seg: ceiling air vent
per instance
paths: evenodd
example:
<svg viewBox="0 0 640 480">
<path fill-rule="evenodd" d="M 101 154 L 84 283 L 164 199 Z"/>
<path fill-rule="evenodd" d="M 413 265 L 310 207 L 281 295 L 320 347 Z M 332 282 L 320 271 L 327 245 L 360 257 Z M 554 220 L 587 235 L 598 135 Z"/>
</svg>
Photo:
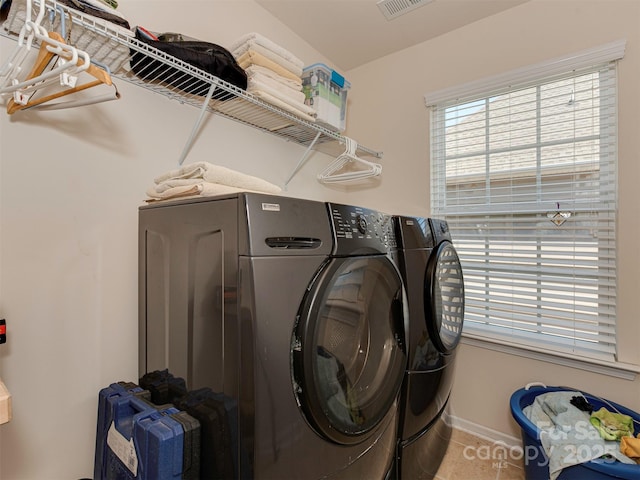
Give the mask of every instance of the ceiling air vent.
<svg viewBox="0 0 640 480">
<path fill-rule="evenodd" d="M 386 18 L 387 20 L 391 20 L 422 6 L 423 6 L 435 0 L 381 0 L 377 2 L 377 4 L 380 10 Z"/>
</svg>

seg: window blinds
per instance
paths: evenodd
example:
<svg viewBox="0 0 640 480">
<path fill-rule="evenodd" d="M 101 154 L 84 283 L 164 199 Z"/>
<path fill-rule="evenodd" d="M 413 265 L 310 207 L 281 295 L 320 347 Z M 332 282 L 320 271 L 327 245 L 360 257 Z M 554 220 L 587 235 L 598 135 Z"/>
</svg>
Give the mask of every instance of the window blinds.
<svg viewBox="0 0 640 480">
<path fill-rule="evenodd" d="M 447 219 L 463 267 L 466 295 L 465 334 L 549 351 L 610 361 L 615 361 L 616 274 L 615 224 L 616 202 L 616 62 L 606 62 L 533 82 L 491 89 L 489 93 L 443 101 L 431 107 L 431 199 L 433 216 Z"/>
</svg>

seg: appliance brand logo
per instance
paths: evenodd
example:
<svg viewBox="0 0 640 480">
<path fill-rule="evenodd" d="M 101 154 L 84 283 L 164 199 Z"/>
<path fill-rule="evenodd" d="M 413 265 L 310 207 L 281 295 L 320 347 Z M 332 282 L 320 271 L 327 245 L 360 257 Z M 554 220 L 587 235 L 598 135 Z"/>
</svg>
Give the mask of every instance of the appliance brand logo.
<svg viewBox="0 0 640 480">
<path fill-rule="evenodd" d="M 279 212 L 280 210 L 280 204 L 274 203 L 262 203 L 262 210 L 265 211 L 270 211 Z"/>
</svg>

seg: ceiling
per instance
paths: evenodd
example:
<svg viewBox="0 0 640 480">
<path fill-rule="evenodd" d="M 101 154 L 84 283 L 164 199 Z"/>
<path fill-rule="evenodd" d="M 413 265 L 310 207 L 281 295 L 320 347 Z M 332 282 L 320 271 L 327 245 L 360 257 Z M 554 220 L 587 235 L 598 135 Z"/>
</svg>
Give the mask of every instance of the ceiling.
<svg viewBox="0 0 640 480">
<path fill-rule="evenodd" d="M 376 0 L 255 0 L 259 4 L 334 63 L 334 68 L 345 71 L 433 38 L 523 3 L 529 0 L 434 0 L 388 21 L 378 8 Z M 406 0 L 410 4 L 416 0 Z"/>
</svg>

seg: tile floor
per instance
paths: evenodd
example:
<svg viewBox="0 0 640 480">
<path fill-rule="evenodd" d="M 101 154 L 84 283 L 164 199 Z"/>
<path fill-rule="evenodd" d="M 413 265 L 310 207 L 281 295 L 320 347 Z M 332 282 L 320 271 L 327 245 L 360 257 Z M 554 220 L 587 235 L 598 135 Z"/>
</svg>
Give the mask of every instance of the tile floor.
<svg viewBox="0 0 640 480">
<path fill-rule="evenodd" d="M 436 476 L 436 480 L 525 480 L 522 459 L 515 458 L 509 454 L 509 449 L 501 444 L 492 442 L 472 435 L 463 431 L 454 429 L 448 449 Z"/>
</svg>

